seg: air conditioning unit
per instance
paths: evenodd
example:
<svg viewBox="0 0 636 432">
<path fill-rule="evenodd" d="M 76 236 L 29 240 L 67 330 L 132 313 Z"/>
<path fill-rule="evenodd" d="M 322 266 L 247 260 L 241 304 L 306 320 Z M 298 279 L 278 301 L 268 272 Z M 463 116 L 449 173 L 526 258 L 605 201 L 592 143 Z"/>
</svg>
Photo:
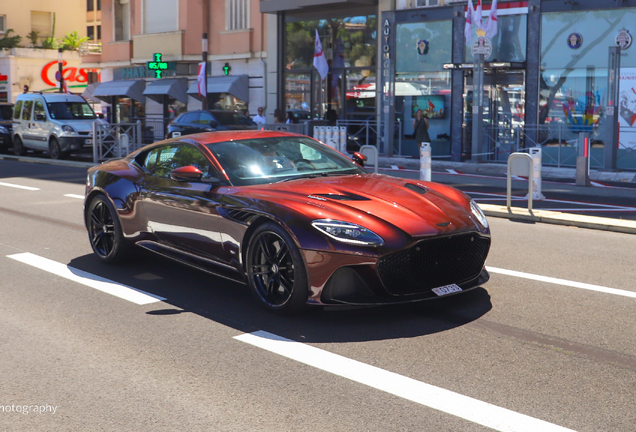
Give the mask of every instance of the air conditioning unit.
<svg viewBox="0 0 636 432">
<path fill-rule="evenodd" d="M 444 5 L 444 0 L 415 0 L 415 7 L 429 7 L 440 6 Z"/>
</svg>

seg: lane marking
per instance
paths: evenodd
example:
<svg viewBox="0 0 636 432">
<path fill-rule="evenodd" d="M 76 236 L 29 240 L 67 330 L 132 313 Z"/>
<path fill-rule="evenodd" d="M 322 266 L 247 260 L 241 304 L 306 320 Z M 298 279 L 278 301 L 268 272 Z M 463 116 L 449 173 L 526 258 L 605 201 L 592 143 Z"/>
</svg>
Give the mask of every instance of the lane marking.
<svg viewBox="0 0 636 432">
<path fill-rule="evenodd" d="M 82 200 L 86 197 L 84 195 L 70 194 L 66 194 L 63 196 L 67 197 L 79 199 L 83 199 Z"/>
<path fill-rule="evenodd" d="M 308 345 L 290 340 L 264 331 L 258 331 L 235 336 L 235 339 L 316 368 L 408 400 L 499 431 L 514 432 L 564 432 L 572 430 L 463 395 L 391 372 Z"/>
<path fill-rule="evenodd" d="M 0 182 L 0 186 L 12 187 L 15 188 L 34 191 L 41 190 L 38 188 L 25 186 L 13 184 L 11 183 Z"/>
<path fill-rule="evenodd" d="M 489 272 L 502 274 L 522 278 L 544 282 L 578 288 L 627 297 L 636 298 L 636 292 L 629 291 L 595 285 L 556 278 L 509 270 L 488 266 L 486 267 Z"/>
<path fill-rule="evenodd" d="M 144 305 L 165 300 L 167 299 L 129 286 L 121 284 L 63 264 L 29 253 L 19 253 L 21 254 L 8 255 L 7 257 L 21 262 L 73 281 L 120 298 L 140 305 Z"/>
</svg>

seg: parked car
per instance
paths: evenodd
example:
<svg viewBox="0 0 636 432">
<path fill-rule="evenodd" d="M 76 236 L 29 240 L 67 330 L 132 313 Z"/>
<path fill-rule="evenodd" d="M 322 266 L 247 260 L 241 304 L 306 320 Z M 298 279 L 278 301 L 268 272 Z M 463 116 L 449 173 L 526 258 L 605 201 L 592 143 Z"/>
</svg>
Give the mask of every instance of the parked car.
<svg viewBox="0 0 636 432">
<path fill-rule="evenodd" d="M 91 246 L 98 259 L 107 264 L 127 260 L 133 247 L 141 247 L 177 261 L 247 284 L 260 304 L 274 313 L 293 313 L 309 305 L 365 305 L 412 302 L 456 294 L 478 287 L 490 278 L 484 266 L 491 242 L 487 219 L 475 202 L 459 190 L 441 184 L 370 174 L 363 168 L 365 157 L 357 153 L 351 159 L 311 138 L 302 135 L 273 131 L 225 131 L 192 135 L 154 143 L 126 156 L 89 169 L 84 209 L 84 218 Z"/>
<path fill-rule="evenodd" d="M 14 103 L 0 102 L 0 152 L 4 152 L 9 149 L 12 145 L 12 123 L 13 111 Z"/>
<path fill-rule="evenodd" d="M 68 93 L 49 93 L 35 92 L 18 95 L 14 109 L 13 122 L 13 148 L 16 155 L 24 155 L 27 149 L 38 151 L 47 151 L 52 159 L 64 159 L 71 153 L 83 153 L 92 152 L 93 142 L 92 130 L 93 124 L 97 118 L 92 108 L 82 96 Z"/>
<path fill-rule="evenodd" d="M 197 110 L 183 113 L 174 119 L 168 127 L 167 137 L 169 138 L 203 132 L 207 132 L 221 130 L 242 130 L 257 129 L 257 125 L 248 117 L 238 112 L 219 110 Z"/>
</svg>

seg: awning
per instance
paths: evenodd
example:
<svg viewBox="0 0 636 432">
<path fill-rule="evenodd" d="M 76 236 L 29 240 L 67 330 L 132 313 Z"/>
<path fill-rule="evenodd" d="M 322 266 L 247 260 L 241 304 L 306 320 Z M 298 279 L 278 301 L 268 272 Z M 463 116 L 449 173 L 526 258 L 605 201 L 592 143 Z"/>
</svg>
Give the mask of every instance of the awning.
<svg viewBox="0 0 636 432">
<path fill-rule="evenodd" d="M 115 96 L 131 98 L 141 103 L 145 103 L 145 97 L 143 93 L 146 85 L 144 80 L 116 80 L 114 81 L 102 82 L 93 92 L 93 96 L 106 102 L 111 102 L 110 98 Z"/>
<path fill-rule="evenodd" d="M 236 76 L 215 76 L 207 78 L 207 89 L 208 93 L 228 93 L 236 97 L 245 103 L 249 103 L 249 80 L 247 75 L 238 75 Z M 197 81 L 195 81 L 190 86 L 187 93 L 199 99 Z"/>
<path fill-rule="evenodd" d="M 101 100 L 93 96 L 93 93 L 96 88 L 101 84 L 100 82 L 96 82 L 87 86 L 82 95 L 85 99 L 88 99 L 94 102 L 99 103 L 101 102 Z"/>
<path fill-rule="evenodd" d="M 163 78 L 148 82 L 144 91 L 143 94 L 153 100 L 159 103 L 163 103 L 163 96 L 167 95 L 184 103 L 187 104 L 187 78 Z"/>
</svg>

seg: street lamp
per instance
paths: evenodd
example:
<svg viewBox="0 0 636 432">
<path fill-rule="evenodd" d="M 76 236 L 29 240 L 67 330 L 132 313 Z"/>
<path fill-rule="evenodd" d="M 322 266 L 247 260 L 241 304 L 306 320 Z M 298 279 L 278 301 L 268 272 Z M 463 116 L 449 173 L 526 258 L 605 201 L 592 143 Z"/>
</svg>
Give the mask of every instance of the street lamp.
<svg viewBox="0 0 636 432">
<path fill-rule="evenodd" d="M 58 92 L 63 93 L 64 82 L 63 73 L 62 49 L 63 48 L 58 48 L 58 68 L 60 87 Z"/>
</svg>

